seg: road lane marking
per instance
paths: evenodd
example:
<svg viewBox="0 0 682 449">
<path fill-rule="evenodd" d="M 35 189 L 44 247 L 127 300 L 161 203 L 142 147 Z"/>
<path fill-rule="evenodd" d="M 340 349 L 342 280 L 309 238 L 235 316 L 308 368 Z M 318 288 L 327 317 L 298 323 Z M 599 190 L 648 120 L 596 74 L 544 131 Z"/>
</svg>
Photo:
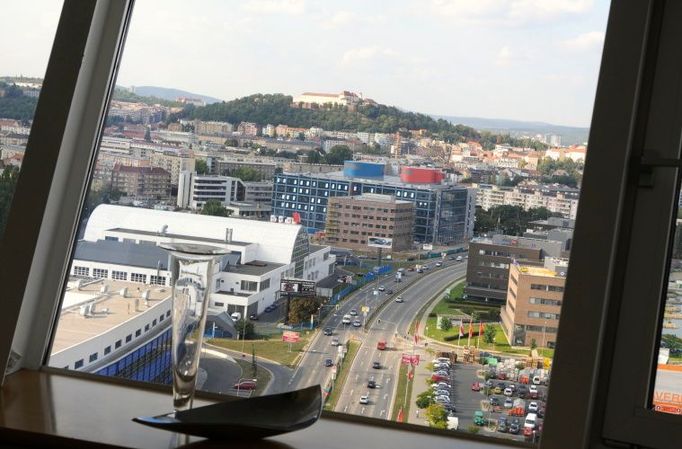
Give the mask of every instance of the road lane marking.
<svg viewBox="0 0 682 449">
<path fill-rule="evenodd" d="M 380 415 L 381 416 L 383 416 L 385 414 L 385 410 L 381 410 Z"/>
<path fill-rule="evenodd" d="M 343 413 L 346 413 L 348 409 L 348 405 L 345 406 L 343 411 L 345 412 Z"/>
</svg>

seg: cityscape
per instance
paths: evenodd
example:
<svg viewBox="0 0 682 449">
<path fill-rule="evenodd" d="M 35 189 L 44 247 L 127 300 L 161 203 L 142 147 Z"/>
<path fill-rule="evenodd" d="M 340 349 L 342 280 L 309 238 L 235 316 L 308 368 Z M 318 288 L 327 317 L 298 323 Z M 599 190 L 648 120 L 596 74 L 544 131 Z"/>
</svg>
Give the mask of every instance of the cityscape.
<svg viewBox="0 0 682 449">
<path fill-rule="evenodd" d="M 225 249 L 211 289 L 198 389 L 240 397 L 269 394 L 320 384 L 324 392 L 325 410 L 522 441 L 537 441 L 541 435 L 587 149 L 587 143 L 563 144 L 561 134 L 505 133 L 478 129 L 382 104 L 358 92 L 304 92 L 291 95 L 259 93 L 225 102 L 212 102 L 190 93 L 167 99 L 117 86 L 101 136 L 49 360 L 49 366 L 164 385 L 170 383 L 171 272 L 168 255 L 159 245 L 172 241 L 215 245 Z M 3 77 L 0 90 L 0 233 L 26 148 L 32 115 L 42 82 L 39 78 Z M 682 361 L 680 238 L 676 239 L 658 368 L 655 406 L 658 411 L 680 414 Z M 286 294 L 285 285 L 296 284 L 297 294 Z"/>
</svg>

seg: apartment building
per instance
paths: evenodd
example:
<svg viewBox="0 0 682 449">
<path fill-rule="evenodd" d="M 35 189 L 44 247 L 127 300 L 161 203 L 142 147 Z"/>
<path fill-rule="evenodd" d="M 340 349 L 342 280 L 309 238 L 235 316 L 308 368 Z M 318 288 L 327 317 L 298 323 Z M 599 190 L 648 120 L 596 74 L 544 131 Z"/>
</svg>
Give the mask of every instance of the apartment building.
<svg viewBox="0 0 682 449">
<path fill-rule="evenodd" d="M 412 247 L 413 239 L 414 203 L 409 201 L 397 200 L 394 196 L 374 194 L 363 194 L 358 196 L 333 197 L 329 199 L 326 230 L 326 240 L 330 245 L 365 251 L 373 250 L 372 245 L 378 244 L 390 251 L 408 250 Z"/>
<path fill-rule="evenodd" d="M 526 210 L 532 208 L 544 207 L 555 213 L 559 213 L 565 218 L 575 219 L 576 215 L 580 190 L 579 189 L 562 186 L 550 185 L 523 186 L 511 187 L 502 187 L 490 184 L 475 184 L 477 191 L 477 204 L 485 210 L 495 206 L 506 205 L 512 205 L 519 206 Z"/>
<path fill-rule="evenodd" d="M 509 282 L 505 305 L 501 309 L 502 330 L 511 345 L 531 346 L 534 342 L 539 347 L 554 348 L 560 316 L 567 269 L 567 260 L 550 258 L 546 261 L 545 266 L 531 266 L 512 263 L 509 270 Z"/>
<path fill-rule="evenodd" d="M 150 155 L 150 165 L 153 167 L 158 167 L 163 169 L 170 173 L 171 178 L 171 186 L 176 187 L 178 186 L 180 172 L 186 170 L 191 172 L 195 171 L 195 159 L 191 151 L 153 151 Z"/>
<path fill-rule="evenodd" d="M 139 199 L 163 199 L 169 197 L 171 186 L 171 176 L 169 172 L 161 168 L 155 167 L 138 167 L 118 164 L 113 168 L 111 185 L 113 190 L 122 192 L 127 196 Z"/>
</svg>

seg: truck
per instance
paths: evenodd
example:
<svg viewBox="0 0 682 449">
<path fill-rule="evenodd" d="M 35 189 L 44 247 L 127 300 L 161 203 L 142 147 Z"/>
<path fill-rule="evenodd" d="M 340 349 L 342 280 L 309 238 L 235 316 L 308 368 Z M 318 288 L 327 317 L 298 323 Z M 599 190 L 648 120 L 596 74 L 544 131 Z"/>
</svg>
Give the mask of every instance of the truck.
<svg viewBox="0 0 682 449">
<path fill-rule="evenodd" d="M 377 349 L 380 350 L 385 350 L 387 344 L 385 340 L 381 340 L 377 342 Z"/>
</svg>

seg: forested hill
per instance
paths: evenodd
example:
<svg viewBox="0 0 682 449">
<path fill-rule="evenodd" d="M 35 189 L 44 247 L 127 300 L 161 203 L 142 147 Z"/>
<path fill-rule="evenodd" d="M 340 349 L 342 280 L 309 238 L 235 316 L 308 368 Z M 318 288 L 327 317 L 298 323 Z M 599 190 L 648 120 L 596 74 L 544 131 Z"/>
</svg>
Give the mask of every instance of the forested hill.
<svg viewBox="0 0 682 449">
<path fill-rule="evenodd" d="M 350 111 L 341 106 L 313 109 L 304 109 L 291 107 L 293 97 L 281 94 L 256 94 L 227 102 L 218 103 L 196 108 L 187 108 L 186 117 L 205 120 L 225 121 L 235 123 L 242 121 L 254 122 L 260 125 L 271 124 L 275 125 L 284 124 L 289 126 L 305 128 L 316 127 L 331 131 L 357 131 L 393 133 L 402 129 L 410 130 L 425 129 L 450 141 L 458 141 L 478 138 L 479 134 L 475 129 L 461 125 L 453 125 L 444 119 L 436 120 L 424 114 L 402 111 L 395 107 L 383 105 L 360 105 L 356 111 Z"/>
</svg>

